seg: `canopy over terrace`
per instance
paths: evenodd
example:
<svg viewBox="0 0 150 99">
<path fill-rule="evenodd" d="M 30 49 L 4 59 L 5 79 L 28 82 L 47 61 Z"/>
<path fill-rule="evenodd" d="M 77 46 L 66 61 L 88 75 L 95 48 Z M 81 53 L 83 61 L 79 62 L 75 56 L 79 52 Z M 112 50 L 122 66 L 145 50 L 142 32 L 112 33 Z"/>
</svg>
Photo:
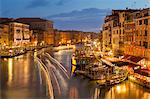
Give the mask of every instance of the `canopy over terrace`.
<svg viewBox="0 0 150 99">
<path fill-rule="evenodd" d="M 125 55 L 124 57 L 120 59 L 121 58 L 111 58 L 109 57 L 105 58 L 106 60 L 110 62 L 114 65 L 119 66 L 119 67 L 127 65 L 133 67 L 141 65 L 136 62 L 138 62 L 143 59 L 142 57 L 138 57 L 129 55 Z"/>
<path fill-rule="evenodd" d="M 125 56 L 121 59 L 128 60 L 129 60 L 136 63 L 143 59 L 143 57 L 134 56 L 130 55 L 123 55 Z"/>
<path fill-rule="evenodd" d="M 137 73 L 145 76 L 150 77 L 150 70 L 146 69 L 139 69 L 141 70 L 137 71 Z"/>
</svg>

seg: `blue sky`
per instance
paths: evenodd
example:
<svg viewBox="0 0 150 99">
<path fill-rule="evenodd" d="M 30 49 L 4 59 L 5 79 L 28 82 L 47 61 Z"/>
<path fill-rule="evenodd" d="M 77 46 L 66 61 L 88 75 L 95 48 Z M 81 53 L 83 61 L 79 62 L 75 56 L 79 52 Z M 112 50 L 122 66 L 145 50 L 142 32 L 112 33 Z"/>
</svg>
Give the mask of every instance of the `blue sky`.
<svg viewBox="0 0 150 99">
<path fill-rule="evenodd" d="M 86 27 L 90 30 L 92 30 L 93 32 L 94 28 L 95 28 L 95 31 L 101 24 L 103 19 L 106 14 L 110 13 L 110 11 L 108 10 L 115 9 L 125 9 L 126 7 L 131 8 L 139 8 L 150 7 L 150 0 L 0 0 L 0 13 L 1 17 L 11 17 L 15 18 L 20 17 L 40 17 L 52 19 L 54 20 L 56 28 L 65 29 L 78 29 L 80 30 L 81 26 L 83 28 L 83 25 L 79 26 L 77 25 L 81 22 L 82 24 L 84 21 L 84 29 L 81 29 L 82 30 L 87 30 Z M 98 25 L 98 22 L 96 21 L 100 21 L 98 26 L 97 27 L 91 27 L 91 29 L 89 29 L 89 27 L 90 23 L 94 25 L 96 24 Z M 91 13 L 87 15 L 84 17 L 81 13 L 86 14 L 88 13 L 87 10 L 91 11 Z M 77 19 L 77 15 L 80 19 L 82 16 L 82 19 L 80 20 L 75 21 L 75 16 Z M 61 25 L 67 21 L 70 24 L 67 24 L 62 27 Z M 100 13 L 101 10 L 103 15 L 101 15 L 98 20 L 98 14 L 101 14 Z M 90 15 L 92 15 L 92 9 L 95 16 L 90 17 Z M 76 11 L 77 12 L 76 15 L 77 13 L 76 17 L 73 13 Z M 72 21 L 71 21 L 71 15 L 73 15 Z M 76 23 L 71 25 L 71 22 L 73 21 L 74 23 Z M 87 20 L 91 21 L 86 23 L 86 20 Z M 93 11 L 98 10 L 100 11 L 95 12 Z M 60 17 L 63 15 L 64 15 L 62 18 Z M 61 22 L 57 22 L 61 20 Z M 105 9 L 106 11 L 106 12 L 104 11 Z M 98 13 L 97 16 L 96 13 Z M 58 16 L 57 17 L 57 18 L 54 17 Z M 69 26 L 69 28 L 66 27 Z M 69 17 L 66 16 L 68 15 Z M 78 16 L 80 16 L 81 14 L 81 17 Z M 69 19 L 70 16 L 70 21 Z M 95 24 L 93 23 L 96 22 Z M 95 17 L 95 21 L 94 19 Z"/>
</svg>

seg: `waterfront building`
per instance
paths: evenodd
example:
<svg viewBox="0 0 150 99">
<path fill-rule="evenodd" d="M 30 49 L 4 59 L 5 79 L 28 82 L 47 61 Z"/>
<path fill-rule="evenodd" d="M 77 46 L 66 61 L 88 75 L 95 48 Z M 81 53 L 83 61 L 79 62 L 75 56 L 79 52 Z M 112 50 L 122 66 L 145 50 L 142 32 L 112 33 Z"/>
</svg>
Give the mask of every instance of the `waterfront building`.
<svg viewBox="0 0 150 99">
<path fill-rule="evenodd" d="M 126 25 L 126 29 L 125 34 L 126 34 L 128 39 L 126 40 L 125 49 L 125 54 L 141 57 L 146 59 L 147 60 L 143 63 L 147 66 L 150 67 L 150 61 L 149 63 L 150 59 L 150 8 L 146 8 L 148 9 L 143 9 L 139 11 L 132 13 L 129 17 L 130 22 L 127 22 Z M 141 63 L 140 61 L 139 63 Z"/>
<path fill-rule="evenodd" d="M 102 41 L 103 42 L 102 32 L 101 30 L 98 34 L 98 38 L 99 46 L 98 46 L 100 51 L 102 51 L 103 47 Z"/>
<path fill-rule="evenodd" d="M 11 22 L 10 24 L 9 22 L 10 34 L 10 41 L 14 43 L 11 45 L 16 46 L 24 46 L 30 43 L 30 39 L 31 33 L 30 35 L 29 25 L 21 23 L 15 22 Z"/>
<path fill-rule="evenodd" d="M 102 34 L 103 38 L 103 49 L 104 53 L 106 51 L 111 51 L 111 49 L 114 54 L 114 56 L 123 55 L 124 51 L 123 53 L 124 49 L 124 26 L 126 18 L 127 15 L 134 12 L 138 11 L 139 10 L 130 9 L 127 9 L 123 10 L 112 10 L 112 14 L 105 17 L 105 20 L 103 26 L 103 30 Z"/>
<path fill-rule="evenodd" d="M 118 10 L 114 10 L 112 11 L 112 15 L 109 15 L 105 17 L 105 21 L 103 25 L 102 35 L 103 43 L 103 52 L 108 51 L 112 50 L 112 51 L 114 54 L 114 56 L 119 55 L 129 55 L 144 58 L 148 61 L 150 60 L 150 34 L 149 36 L 150 30 L 150 8 L 145 8 L 147 9 L 137 9 L 139 10 L 134 9 Z M 148 65 L 146 66 L 150 66 L 150 62 L 146 62 L 144 63 Z"/>
<path fill-rule="evenodd" d="M 0 24 L 0 49 L 3 48 L 7 47 L 9 44 L 9 26 L 8 25 L 4 25 Z"/>
<path fill-rule="evenodd" d="M 71 36 L 72 34 L 68 31 L 63 31 L 61 30 L 59 31 L 60 35 L 60 44 L 62 45 L 71 44 L 71 38 L 72 40 Z"/>
<path fill-rule="evenodd" d="M 59 30 L 55 29 L 54 32 L 55 30 L 54 34 L 55 32 L 55 39 L 54 37 L 55 41 L 55 44 L 56 46 L 61 45 L 73 44 L 77 44 L 86 42 L 91 39 L 95 39 L 97 37 L 96 33 L 91 32 L 87 32 L 72 30 Z"/>
<path fill-rule="evenodd" d="M 55 37 L 54 39 L 56 40 L 54 40 L 55 46 L 63 45 L 72 44 L 72 40 L 73 34 L 68 30 L 59 30 L 55 29 L 54 31 L 55 35 L 54 33 Z"/>
<path fill-rule="evenodd" d="M 113 20 L 115 16 L 111 15 L 110 16 L 106 16 L 104 20 L 103 28 L 102 33 L 103 45 L 103 49 L 104 53 L 106 51 L 108 51 L 112 48 L 111 43 L 111 29 L 113 24 L 111 23 L 113 23 L 112 20 Z"/>
<path fill-rule="evenodd" d="M 22 23 L 29 24 L 30 26 L 30 30 L 34 31 L 33 32 L 33 38 L 32 42 L 33 41 L 32 43 L 37 43 L 39 45 L 49 44 L 48 45 L 54 44 L 54 35 L 53 22 L 49 20 L 38 18 L 19 18 L 15 20 Z"/>
<path fill-rule="evenodd" d="M 59 46 L 60 38 L 60 34 L 58 29 L 54 29 L 54 46 Z"/>
<path fill-rule="evenodd" d="M 1 38 L 1 42 L 2 46 L 13 47 L 20 47 L 18 46 L 22 47 L 26 45 L 29 45 L 30 41 L 31 33 L 29 29 L 29 25 L 21 23 L 19 23 L 13 20 L 2 20 L 0 26 L 1 24 L 1 35 L 2 33 Z"/>
</svg>

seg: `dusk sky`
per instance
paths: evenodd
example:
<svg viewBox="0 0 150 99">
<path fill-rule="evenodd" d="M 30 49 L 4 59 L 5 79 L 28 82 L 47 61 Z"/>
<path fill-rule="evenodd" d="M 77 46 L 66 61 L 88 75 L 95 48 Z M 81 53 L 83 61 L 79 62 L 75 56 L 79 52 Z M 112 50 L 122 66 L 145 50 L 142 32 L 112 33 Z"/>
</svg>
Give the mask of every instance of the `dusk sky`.
<svg viewBox="0 0 150 99">
<path fill-rule="evenodd" d="M 55 28 L 62 29 L 76 29 L 86 31 L 98 31 L 103 21 L 104 16 L 110 14 L 111 10 L 114 9 L 125 9 L 126 7 L 131 8 L 141 8 L 150 7 L 150 0 L 0 0 L 0 13 L 1 17 L 10 17 L 14 18 L 21 17 L 37 17 L 46 18 L 54 21 Z"/>
</svg>

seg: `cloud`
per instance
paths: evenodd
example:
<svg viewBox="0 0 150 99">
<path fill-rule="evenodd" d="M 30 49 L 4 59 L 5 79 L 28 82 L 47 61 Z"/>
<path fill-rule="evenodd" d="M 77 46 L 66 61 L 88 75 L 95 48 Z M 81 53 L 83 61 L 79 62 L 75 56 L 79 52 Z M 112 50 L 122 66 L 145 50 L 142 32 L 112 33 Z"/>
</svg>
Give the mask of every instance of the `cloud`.
<svg viewBox="0 0 150 99">
<path fill-rule="evenodd" d="M 64 3 L 68 2 L 72 0 L 60 0 L 55 4 L 59 6 L 66 4 Z"/>
<path fill-rule="evenodd" d="M 93 31 L 98 32 L 100 29 L 100 27 L 102 24 L 105 16 L 111 13 L 111 10 L 109 9 L 103 9 L 91 8 L 87 8 L 89 9 L 75 10 L 71 12 L 65 13 L 63 13 L 59 14 L 46 17 L 47 18 L 54 21 L 56 23 L 54 23 L 56 27 L 56 28 L 65 30 L 66 28 L 67 30 L 70 29 L 86 31 Z"/>
<path fill-rule="evenodd" d="M 29 3 L 30 4 L 25 7 L 27 8 L 34 8 L 47 6 L 49 4 L 48 0 L 33 0 Z"/>
</svg>

